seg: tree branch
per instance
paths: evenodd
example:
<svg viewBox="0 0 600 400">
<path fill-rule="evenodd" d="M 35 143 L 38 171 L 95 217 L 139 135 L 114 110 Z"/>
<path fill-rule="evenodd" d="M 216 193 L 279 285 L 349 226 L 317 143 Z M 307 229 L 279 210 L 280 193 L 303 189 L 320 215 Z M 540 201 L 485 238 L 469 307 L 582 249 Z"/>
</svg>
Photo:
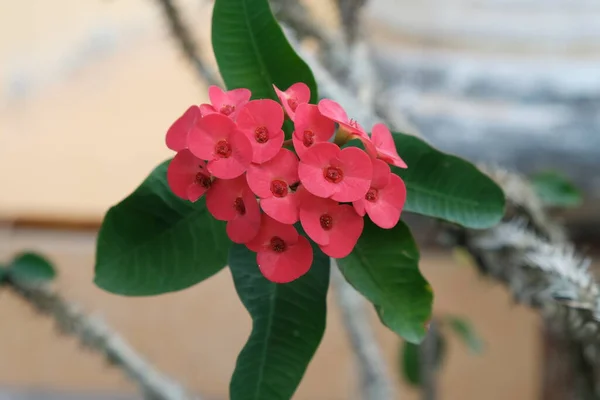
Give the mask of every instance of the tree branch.
<svg viewBox="0 0 600 400">
<path fill-rule="evenodd" d="M 392 382 L 387 375 L 386 366 L 365 309 L 365 300 L 345 279 L 337 267 L 336 261 L 332 258 L 332 284 L 345 328 L 351 343 L 359 370 L 361 383 L 361 398 L 371 400 L 385 400 L 397 398 L 394 389 Z"/>
<path fill-rule="evenodd" d="M 3 283 L 38 312 L 52 318 L 61 333 L 77 337 L 81 345 L 100 354 L 112 365 L 124 372 L 139 388 L 147 399 L 156 400 L 200 400 L 199 396 L 194 397 L 187 393 L 183 387 L 162 374 L 135 352 L 126 341 L 99 320 L 85 315 L 82 311 L 45 285 L 34 285 L 11 278 L 6 278 Z"/>
</svg>

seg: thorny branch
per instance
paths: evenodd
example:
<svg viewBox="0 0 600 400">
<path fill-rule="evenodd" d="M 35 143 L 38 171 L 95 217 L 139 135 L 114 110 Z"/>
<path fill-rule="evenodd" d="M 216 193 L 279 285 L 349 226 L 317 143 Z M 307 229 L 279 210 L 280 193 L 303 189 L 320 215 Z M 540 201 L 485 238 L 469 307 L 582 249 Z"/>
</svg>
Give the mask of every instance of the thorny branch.
<svg viewBox="0 0 600 400">
<path fill-rule="evenodd" d="M 6 277 L 3 283 L 38 312 L 52 318 L 61 333 L 77 337 L 81 345 L 100 354 L 112 365 L 123 371 L 132 381 L 136 383 L 146 399 L 153 400 L 200 400 L 200 398 L 191 396 L 177 383 L 162 374 L 135 352 L 126 341 L 99 320 L 86 315 L 76 306 L 68 302 L 46 285 L 34 284 Z"/>
<path fill-rule="evenodd" d="M 195 68 L 199 78 L 210 85 L 218 85 L 220 81 L 218 77 L 202 58 L 199 52 L 199 48 L 191 33 L 188 29 L 181 16 L 177 7 L 172 0 L 156 0 L 169 25 L 171 33 L 179 45 L 185 56 Z"/>
</svg>

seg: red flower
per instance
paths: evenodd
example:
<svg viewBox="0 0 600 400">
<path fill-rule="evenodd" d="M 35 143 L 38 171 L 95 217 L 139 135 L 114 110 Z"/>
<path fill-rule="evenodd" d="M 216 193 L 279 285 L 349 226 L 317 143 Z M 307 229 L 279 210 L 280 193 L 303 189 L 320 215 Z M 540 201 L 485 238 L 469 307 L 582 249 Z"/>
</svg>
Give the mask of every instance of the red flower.
<svg viewBox="0 0 600 400">
<path fill-rule="evenodd" d="M 168 130 L 166 136 L 166 144 L 168 148 L 177 152 L 188 147 L 188 135 L 196 122 L 201 116 L 200 110 L 198 106 L 192 105 L 187 109 L 185 113 L 178 118 L 171 126 Z"/>
<path fill-rule="evenodd" d="M 295 121 L 295 115 L 297 107 L 302 104 L 310 102 L 310 90 L 308 86 L 301 82 L 299 82 L 294 84 L 284 91 L 282 91 L 274 85 L 273 86 L 276 93 L 286 113 L 292 121 Z"/>
<path fill-rule="evenodd" d="M 349 205 L 339 203 L 330 199 L 325 199 L 309 195 L 302 197 L 302 201 L 300 209 L 300 219 L 302 226 L 310 238 L 318 244 L 323 252 L 329 256 L 335 258 L 343 258 L 350 254 L 362 232 L 364 225 L 364 221 L 362 217 L 356 214 L 355 210 Z"/>
<path fill-rule="evenodd" d="M 376 149 L 377 155 L 380 159 L 392 165 L 402 168 L 407 168 L 406 164 L 400 157 L 397 152 L 392 135 L 388 128 L 383 123 L 378 123 L 373 126 L 371 134 L 371 139 Z"/>
<path fill-rule="evenodd" d="M 272 159 L 262 164 L 252 164 L 249 168 L 246 176 L 249 185 L 253 192 L 261 198 L 260 205 L 264 212 L 274 219 L 282 223 L 292 224 L 298 221 L 298 206 L 296 194 L 291 191 L 290 186 L 298 182 L 298 160 L 296 156 L 292 151 L 285 149 L 281 149 L 279 153 Z"/>
<path fill-rule="evenodd" d="M 244 106 L 238 115 L 237 122 L 239 129 L 244 133 L 251 143 L 253 150 L 252 162 L 257 163 L 262 163 L 268 161 L 278 153 L 282 146 L 284 139 L 284 133 L 282 129 L 284 118 L 283 110 L 279 104 L 273 100 L 270 99 L 252 100 Z"/>
<path fill-rule="evenodd" d="M 216 177 L 224 179 L 232 179 L 244 173 L 251 162 L 252 158 L 252 148 L 250 142 L 242 132 L 238 130 L 234 122 L 230 119 L 220 114 L 210 114 L 198 120 L 194 128 L 188 138 L 189 150 L 197 157 L 208 161 L 207 167 L 209 172 Z"/>
<path fill-rule="evenodd" d="M 256 198 L 248 186 L 245 177 L 242 176 L 237 178 L 229 180 L 216 180 L 206 197 L 206 207 L 216 220 L 228 221 L 226 228 L 227 233 L 230 239 L 236 243 L 246 243 L 255 237 L 259 231 L 261 220 L 259 207 Z"/>
<path fill-rule="evenodd" d="M 373 177 L 370 189 L 362 199 L 353 202 L 353 206 L 359 215 L 364 216 L 366 212 L 374 223 L 380 227 L 385 229 L 389 229 L 395 226 L 399 221 L 401 212 L 405 202 L 407 193 L 405 185 L 402 179 L 398 176 L 390 172 L 390 168 L 383 160 L 373 160 Z"/>
<path fill-rule="evenodd" d="M 370 157 L 363 151 L 355 147 L 346 148 L 342 150 L 335 144 L 328 142 L 315 144 L 306 151 L 303 158 L 300 162 L 298 171 L 301 182 L 309 192 L 319 197 L 328 198 L 341 202 L 349 202 L 357 200 L 363 197 L 369 189 L 372 175 L 372 165 Z"/>
<path fill-rule="evenodd" d="M 251 250 L 257 252 L 257 263 L 261 272 L 268 280 L 278 283 L 286 283 L 297 279 L 309 271 L 312 264 L 313 256 L 312 248 L 308 240 L 304 237 L 298 234 L 293 225 L 283 224 L 273 219 L 266 214 L 262 214 L 261 225 L 259 232 L 254 239 L 245 244 Z"/>
<path fill-rule="evenodd" d="M 349 119 L 347 113 L 341 106 L 341 105 L 334 101 L 329 99 L 324 99 L 319 102 L 318 107 L 322 115 L 338 123 L 341 131 L 342 131 L 351 139 L 358 138 L 363 143 L 367 152 L 374 157 L 376 153 L 375 149 L 368 135 L 360 124 L 355 119 Z"/>
<path fill-rule="evenodd" d="M 209 86 L 209 98 L 212 104 L 204 104 L 200 105 L 200 109 L 202 112 L 203 117 L 204 116 L 214 113 L 219 113 L 235 120 L 241 108 L 250 101 L 251 94 L 250 90 L 243 88 L 235 89 L 228 91 L 224 91 L 217 86 Z"/>
<path fill-rule="evenodd" d="M 328 141 L 333 135 L 335 128 L 335 123 L 331 120 L 323 116 L 319 111 L 316 105 L 306 103 L 300 104 L 296 110 L 295 118 L 294 122 L 295 130 L 292 137 L 294 147 L 299 157 L 302 158 L 307 149 L 316 143 Z"/>
<path fill-rule="evenodd" d="M 210 174 L 206 168 L 206 162 L 196 157 L 188 149 L 183 149 L 177 153 L 169 164 L 167 171 L 167 179 L 169 186 L 174 194 L 181 198 L 194 202 L 198 200 L 212 185 L 212 180 Z"/>
</svg>

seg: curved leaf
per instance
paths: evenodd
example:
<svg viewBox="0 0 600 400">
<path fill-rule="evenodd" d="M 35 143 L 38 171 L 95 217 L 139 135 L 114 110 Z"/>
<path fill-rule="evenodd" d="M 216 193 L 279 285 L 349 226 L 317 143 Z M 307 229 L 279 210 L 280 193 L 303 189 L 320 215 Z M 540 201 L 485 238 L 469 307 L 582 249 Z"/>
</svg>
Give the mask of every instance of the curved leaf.
<svg viewBox="0 0 600 400">
<path fill-rule="evenodd" d="M 316 103 L 318 96 L 315 80 L 309 67 L 296 53 L 287 40 L 281 28 L 270 10 L 268 0 L 216 0 L 213 11 L 212 26 L 212 43 L 219 70 L 228 89 L 247 88 L 252 91 L 253 98 L 277 98 L 272 87 L 273 83 L 283 90 L 297 82 L 304 82 L 311 90 L 311 103 Z"/>
<path fill-rule="evenodd" d="M 206 209 L 203 198 L 194 204 L 180 199 L 173 194 L 167 185 L 166 178 L 167 161 L 158 166 L 142 184 L 127 198 L 109 210 L 105 217 L 99 233 L 97 244 L 95 275 L 95 283 L 103 289 L 116 294 L 135 296 L 153 295 L 180 290 L 193 285 L 213 275 L 225 266 L 230 242 L 225 232 L 225 225 L 211 216 Z"/>
<path fill-rule="evenodd" d="M 480 339 L 472 325 L 468 320 L 454 316 L 447 316 L 446 319 L 449 326 L 452 330 L 464 343 L 472 353 L 478 354 L 482 352 L 483 348 L 483 343 L 481 339 Z"/>
<path fill-rule="evenodd" d="M 437 150 L 420 139 L 410 135 L 394 132 L 393 135 L 397 150 L 408 166 L 407 170 L 393 167 L 393 171 L 404 179 L 407 187 L 407 201 L 404 210 L 446 220 L 470 228 L 479 229 L 491 227 L 498 223 L 504 215 L 505 200 L 503 192 L 495 182 L 470 163 L 458 157 L 446 154 Z"/>
<path fill-rule="evenodd" d="M 402 221 L 393 229 L 385 230 L 378 227 L 366 219 L 364 231 L 353 251 L 348 257 L 338 260 L 338 264 L 347 281 L 374 304 L 382 322 L 395 332 L 410 342 L 419 343 L 425 335 L 425 326 L 431 315 L 433 296 L 431 287 L 421 274 L 418 267 L 419 252 L 409 229 Z"/>
<path fill-rule="evenodd" d="M 55 269 L 47 259 L 37 254 L 28 252 L 16 256 L 9 266 L 6 272 L 13 279 L 24 281 L 30 283 L 41 283 L 50 281 L 54 279 L 56 275 Z"/>
<path fill-rule="evenodd" d="M 579 206 L 582 202 L 582 195 L 575 185 L 559 172 L 553 171 L 545 171 L 536 174 L 531 177 L 531 184 L 542 202 L 548 206 L 563 207 L 574 207 Z"/>
<path fill-rule="evenodd" d="M 285 284 L 271 283 L 262 276 L 256 263 L 256 254 L 248 250 L 245 246 L 234 244 L 230 251 L 229 263 L 238 295 L 252 317 L 253 323 L 251 335 L 238 357 L 235 370 L 230 385 L 230 400 L 285 400 L 290 399 L 298 386 L 310 361 L 320 342 L 325 328 L 326 310 L 326 298 L 329 281 L 329 259 L 314 245 L 315 256 L 311 270 L 298 280 Z"/>
</svg>

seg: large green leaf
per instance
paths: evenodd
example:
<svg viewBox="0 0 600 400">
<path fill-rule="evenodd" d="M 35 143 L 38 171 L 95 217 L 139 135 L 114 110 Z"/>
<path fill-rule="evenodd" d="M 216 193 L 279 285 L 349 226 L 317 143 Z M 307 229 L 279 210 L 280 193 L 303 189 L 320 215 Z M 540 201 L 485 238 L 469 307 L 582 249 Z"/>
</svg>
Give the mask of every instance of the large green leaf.
<svg viewBox="0 0 600 400">
<path fill-rule="evenodd" d="M 233 245 L 230 251 L 229 263 L 237 292 L 253 320 L 252 332 L 246 344 L 238 357 L 236 367 L 230 385 L 230 400 L 285 400 L 290 399 L 298 386 L 310 361 L 320 342 L 325 328 L 326 312 L 326 298 L 329 281 L 329 258 L 314 246 L 314 260 L 310 271 L 298 280 L 285 284 L 276 284 L 268 281 L 261 274 L 256 263 L 256 254 L 248 250 L 242 245 Z"/>
<path fill-rule="evenodd" d="M 393 133 L 397 150 L 408 166 L 407 169 L 393 168 L 394 172 L 401 176 L 407 185 L 407 199 L 405 210 L 453 222 L 471 228 L 477 229 L 490 227 L 498 223 L 504 215 L 505 200 L 503 192 L 497 184 L 470 163 L 458 157 L 446 154 L 435 149 L 420 139 L 413 136 L 400 133 Z"/>
<path fill-rule="evenodd" d="M 268 0 L 215 0 L 212 23 L 212 44 L 220 72 L 228 89 L 244 87 L 251 90 L 254 98 L 277 98 L 272 87 L 273 83 L 283 90 L 297 82 L 305 82 L 311 88 L 311 102 L 316 103 L 318 97 L 316 84 L 310 68 L 296 53 L 287 40 L 282 30 L 270 10 Z"/>
<path fill-rule="evenodd" d="M 55 269 L 49 261 L 38 254 L 26 252 L 16 256 L 9 266 L 7 272 L 11 278 L 29 283 L 42 283 L 50 281 L 56 276 Z"/>
<path fill-rule="evenodd" d="M 97 245 L 95 276 L 95 284 L 112 293 L 133 296 L 154 295 L 179 290 L 193 285 L 213 275 L 226 265 L 229 243 L 223 223 L 214 219 L 206 210 L 204 200 L 193 203 L 179 199 L 170 190 L 166 181 L 167 161 L 158 166 L 134 193 L 108 211 L 100 230 Z"/>
<path fill-rule="evenodd" d="M 337 260 L 340 269 L 348 281 L 369 300 L 374 304 L 383 323 L 408 341 L 415 343 L 421 342 L 425 334 L 425 326 L 430 317 L 433 298 L 432 289 L 418 269 L 419 253 L 408 227 L 402 221 L 393 229 L 383 230 L 366 219 L 364 231 L 352 253 L 345 258 Z"/>
<path fill-rule="evenodd" d="M 544 171 L 536 174 L 531 177 L 531 184 L 542 202 L 548 206 L 563 207 L 575 207 L 580 205 L 582 201 L 582 195 L 575 185 L 571 182 L 562 174 L 556 171 Z"/>
</svg>

